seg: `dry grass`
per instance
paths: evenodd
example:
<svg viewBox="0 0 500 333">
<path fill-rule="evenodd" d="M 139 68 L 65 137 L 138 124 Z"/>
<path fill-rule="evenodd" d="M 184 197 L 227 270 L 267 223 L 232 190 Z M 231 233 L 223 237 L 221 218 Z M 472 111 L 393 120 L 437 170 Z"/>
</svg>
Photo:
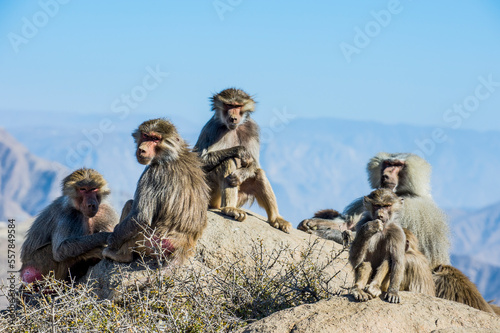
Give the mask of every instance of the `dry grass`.
<svg viewBox="0 0 500 333">
<path fill-rule="evenodd" d="M 117 289 L 114 300 L 99 300 L 92 292 L 92 284 L 67 284 L 48 277 L 37 290 L 28 290 L 31 296 L 17 298 L 17 310 L 13 313 L 4 311 L 0 319 L 0 327 L 8 331 L 19 332 L 203 332 L 230 332 L 280 310 L 308 303 L 312 303 L 340 292 L 333 286 L 344 285 L 346 281 L 339 283 L 337 274 L 327 274 L 328 268 L 338 265 L 340 252 L 330 254 L 330 258 L 318 258 L 320 242 L 313 242 L 303 251 L 283 247 L 271 250 L 265 249 L 260 241 L 255 241 L 245 260 L 234 260 L 214 269 L 209 269 L 195 259 L 194 264 L 179 268 L 165 266 L 161 269 L 150 269 L 146 259 L 144 266 L 148 280 L 143 283 L 123 284 Z M 50 294 L 44 293 L 39 290 L 51 290 Z M 6 294 L 6 285 L 0 288 Z M 252 264 L 247 265 L 249 257 Z"/>
</svg>

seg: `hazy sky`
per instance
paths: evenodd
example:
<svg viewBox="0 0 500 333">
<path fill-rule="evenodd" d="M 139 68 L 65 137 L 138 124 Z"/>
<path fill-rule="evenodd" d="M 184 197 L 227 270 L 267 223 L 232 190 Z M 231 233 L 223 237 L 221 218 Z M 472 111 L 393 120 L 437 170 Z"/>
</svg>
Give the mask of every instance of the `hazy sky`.
<svg viewBox="0 0 500 333">
<path fill-rule="evenodd" d="M 180 115 L 205 122 L 209 116 L 208 98 L 210 94 L 230 86 L 240 87 L 256 95 L 261 121 L 277 107 L 301 117 L 330 117 L 423 125 L 451 126 L 463 128 L 500 130 L 500 2 L 496 0 L 392 1 L 276 1 L 250 0 L 164 1 L 95 1 L 41 0 L 41 1 L 0 1 L 0 112 L 31 111 L 57 111 L 107 114 L 112 112 L 157 113 Z"/>
</svg>

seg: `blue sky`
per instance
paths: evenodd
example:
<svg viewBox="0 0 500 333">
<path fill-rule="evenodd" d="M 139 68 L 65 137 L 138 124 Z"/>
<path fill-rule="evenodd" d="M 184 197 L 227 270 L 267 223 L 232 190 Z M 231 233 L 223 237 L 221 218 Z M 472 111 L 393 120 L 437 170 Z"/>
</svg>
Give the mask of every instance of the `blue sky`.
<svg viewBox="0 0 500 333">
<path fill-rule="evenodd" d="M 240 87 L 255 95 L 259 103 L 256 118 L 264 123 L 274 109 L 284 109 L 300 117 L 328 117 L 421 125 L 455 126 L 480 130 L 500 130 L 500 2 L 493 0 L 459 1 L 296 1 L 230 0 L 141 2 L 137 1 L 96 1 L 41 0 L 41 1 L 0 1 L 0 112 L 73 112 L 106 115 L 124 103 L 123 96 L 135 92 L 138 98 L 130 112 L 147 115 L 184 116 L 202 123 L 209 118 L 208 96 L 212 93 L 230 86 Z M 453 111 L 453 105 L 467 103 L 472 111 L 459 114 Z M 162 71 L 161 82 L 146 78 L 151 71 Z M 346 58 L 341 45 L 357 48 Z M 26 25 L 35 25 L 37 32 L 29 31 Z"/>
</svg>

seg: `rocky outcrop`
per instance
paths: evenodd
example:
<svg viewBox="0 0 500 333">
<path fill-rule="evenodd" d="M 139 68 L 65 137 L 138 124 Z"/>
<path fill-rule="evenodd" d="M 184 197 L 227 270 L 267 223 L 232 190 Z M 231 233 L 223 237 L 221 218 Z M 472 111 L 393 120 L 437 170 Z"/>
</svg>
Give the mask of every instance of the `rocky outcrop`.
<svg viewBox="0 0 500 333">
<path fill-rule="evenodd" d="M 247 210 L 248 216 L 244 222 L 239 222 L 225 217 L 216 210 L 208 211 L 208 225 L 197 245 L 196 254 L 186 266 L 187 269 L 206 270 L 213 270 L 236 262 L 251 265 L 255 264 L 251 253 L 262 250 L 269 254 L 273 251 L 285 250 L 290 260 L 302 260 L 305 249 L 312 249 L 311 258 L 318 262 L 325 262 L 341 251 L 343 247 L 338 244 L 294 229 L 288 234 L 272 227 L 266 222 L 264 218 Z M 79 282 L 85 283 L 90 280 L 94 283 L 95 291 L 100 298 L 113 299 L 117 297 L 115 291 L 121 286 L 147 282 L 150 277 L 145 267 L 156 269 L 171 270 L 169 266 L 161 268 L 155 260 L 149 260 L 145 263 L 139 262 L 134 262 L 130 264 L 121 264 L 107 260 L 103 260 L 92 268 Z M 326 265 L 323 273 L 333 275 L 340 272 L 332 281 L 331 288 L 339 288 L 352 279 L 352 273 L 347 264 L 347 253 L 343 251 L 334 265 Z M 279 261 L 273 266 L 275 270 L 280 268 L 281 262 Z"/>
<path fill-rule="evenodd" d="M 277 312 L 265 318 L 246 327 L 239 333 L 264 332 L 282 333 L 297 332 L 305 333 L 312 332 L 399 332 L 403 333 L 414 332 L 500 332 L 500 318 L 490 314 L 467 306 L 462 304 L 424 295 L 407 292 L 401 292 L 402 304 L 391 304 L 380 299 L 376 299 L 363 303 L 355 302 L 351 296 L 345 295 Z"/>
<path fill-rule="evenodd" d="M 364 303 L 357 302 L 341 288 L 353 284 L 352 270 L 347 263 L 347 253 L 343 251 L 333 265 L 327 266 L 325 273 L 333 275 L 340 271 L 333 280 L 341 296 L 336 296 L 311 304 L 302 305 L 277 312 L 244 328 L 239 332 L 271 332 L 275 333 L 302 332 L 465 332 L 500 332 L 500 317 L 457 303 L 416 293 L 402 292 L 402 304 L 390 304 L 378 298 Z M 197 254 L 185 267 L 190 269 L 211 271 L 212 272 L 229 263 L 239 262 L 249 266 L 255 264 L 252 254 L 256 247 L 269 250 L 288 249 L 292 260 L 301 260 L 304 249 L 313 249 L 313 258 L 319 262 L 330 259 L 343 248 L 338 244 L 295 230 L 288 234 L 273 228 L 261 217 L 250 212 L 248 218 L 242 223 L 224 217 L 216 211 L 210 211 L 208 215 L 208 226 L 197 246 Z M 82 281 L 95 281 L 96 292 L 100 298 L 119 299 L 117 292 L 119 286 L 144 286 L 152 278 L 142 264 L 136 262 L 131 264 L 119 264 L 104 259 L 90 271 Z M 149 266 L 169 274 L 169 267 L 159 267 L 155 261 L 151 260 Z M 274 267 L 278 269 L 280 262 Z"/>
</svg>

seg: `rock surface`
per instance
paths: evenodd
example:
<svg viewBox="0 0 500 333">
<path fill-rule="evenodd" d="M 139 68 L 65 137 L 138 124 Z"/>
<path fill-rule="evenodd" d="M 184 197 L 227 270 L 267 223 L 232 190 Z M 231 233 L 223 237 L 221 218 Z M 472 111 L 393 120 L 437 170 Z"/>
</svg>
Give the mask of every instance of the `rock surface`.
<svg viewBox="0 0 500 333">
<path fill-rule="evenodd" d="M 376 299 L 363 303 L 355 302 L 351 296 L 344 295 L 321 301 L 277 312 L 242 329 L 239 333 L 264 332 L 282 333 L 297 332 L 305 333 L 312 332 L 416 332 L 500 332 L 500 318 L 490 314 L 467 306 L 462 304 L 424 295 L 407 292 L 402 292 L 402 304 L 391 304 L 380 299 Z"/>
<path fill-rule="evenodd" d="M 240 333 L 263 332 L 375 332 L 500 332 L 500 317 L 480 311 L 462 304 L 420 294 L 402 292 L 402 304 L 390 304 L 378 298 L 365 303 L 358 303 L 349 295 L 336 296 L 313 304 L 303 305 L 277 312 L 242 329 Z M 248 218 L 242 223 L 224 217 L 216 211 L 208 211 L 208 226 L 197 246 L 197 253 L 186 267 L 215 270 L 225 264 L 237 261 L 252 265 L 252 258 L 250 254 L 256 245 L 269 251 L 285 248 L 291 249 L 292 260 L 299 260 L 303 249 L 315 242 L 315 258 L 320 261 L 331 257 L 342 249 L 340 245 L 294 229 L 288 234 L 273 228 L 262 217 L 250 212 Z M 149 278 L 147 271 L 138 263 L 120 264 L 104 259 L 90 271 L 81 281 L 85 282 L 90 277 L 97 282 L 96 292 L 100 298 L 117 299 L 116 290 L 119 285 L 131 285 L 144 282 Z M 340 270 L 341 274 L 333 280 L 337 288 L 353 285 L 352 268 L 347 263 L 347 253 L 343 252 L 336 264 L 329 268 L 332 274 Z M 154 261 L 150 261 L 151 267 L 156 268 Z"/>
<path fill-rule="evenodd" d="M 302 257 L 302 251 L 314 243 L 312 258 L 321 262 L 326 260 L 342 250 L 342 246 L 334 242 L 316 237 L 295 229 L 288 234 L 270 226 L 263 217 L 249 211 L 247 219 L 242 223 L 225 217 L 216 210 L 210 210 L 208 214 L 208 225 L 197 245 L 195 255 L 186 266 L 190 268 L 214 270 L 224 265 L 236 262 L 253 265 L 251 253 L 256 251 L 255 246 L 260 247 L 270 252 L 288 248 L 293 260 L 299 261 Z M 144 265 L 136 262 L 129 264 L 121 264 L 108 260 L 102 260 L 87 273 L 79 282 L 86 283 L 90 278 L 95 284 L 95 292 L 101 298 L 112 299 L 116 297 L 115 291 L 119 285 L 128 285 L 145 282 L 148 278 Z M 332 286 L 336 289 L 352 281 L 352 271 L 348 265 L 347 252 L 343 252 L 335 265 L 330 265 L 325 269 L 324 273 L 332 275 L 341 271 L 336 278 L 332 280 Z M 155 260 L 149 260 L 148 266 L 154 269 L 159 268 Z M 277 262 L 274 269 L 279 269 L 281 262 Z"/>
</svg>

